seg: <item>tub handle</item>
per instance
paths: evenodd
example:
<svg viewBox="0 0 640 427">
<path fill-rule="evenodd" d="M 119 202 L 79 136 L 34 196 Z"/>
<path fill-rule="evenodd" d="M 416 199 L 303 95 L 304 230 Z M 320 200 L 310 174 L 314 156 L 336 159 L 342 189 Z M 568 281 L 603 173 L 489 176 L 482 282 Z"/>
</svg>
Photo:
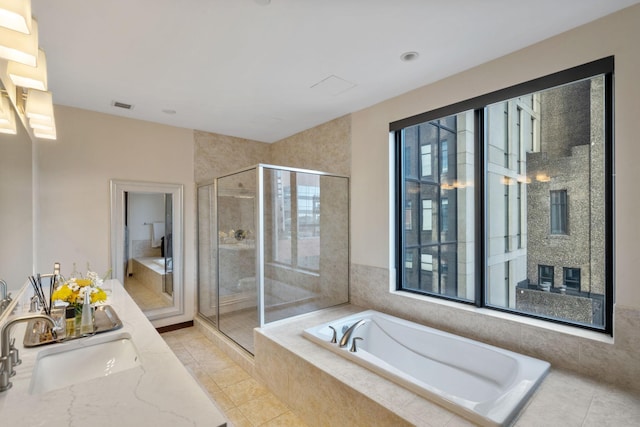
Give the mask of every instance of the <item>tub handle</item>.
<svg viewBox="0 0 640 427">
<path fill-rule="evenodd" d="M 352 345 L 349 351 L 352 352 L 357 352 L 356 341 L 359 340 L 364 340 L 363 338 L 359 337 L 354 337 L 352 340 Z"/>
<path fill-rule="evenodd" d="M 333 343 L 337 343 L 337 332 L 335 328 L 331 326 L 328 327 L 333 331 L 333 333 L 332 338 L 330 342 Z"/>
</svg>

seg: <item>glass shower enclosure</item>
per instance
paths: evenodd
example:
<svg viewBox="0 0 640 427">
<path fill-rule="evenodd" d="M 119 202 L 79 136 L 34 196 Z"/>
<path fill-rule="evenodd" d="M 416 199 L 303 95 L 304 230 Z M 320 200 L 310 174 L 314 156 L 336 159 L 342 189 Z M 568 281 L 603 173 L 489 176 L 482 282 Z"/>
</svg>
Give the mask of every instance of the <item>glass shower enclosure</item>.
<svg viewBox="0 0 640 427">
<path fill-rule="evenodd" d="M 198 312 L 211 324 L 253 355 L 253 329 L 282 319 L 348 302 L 349 266 L 349 178 L 319 172 L 261 164 L 250 168 L 218 178 L 212 182 L 198 184 Z"/>
</svg>

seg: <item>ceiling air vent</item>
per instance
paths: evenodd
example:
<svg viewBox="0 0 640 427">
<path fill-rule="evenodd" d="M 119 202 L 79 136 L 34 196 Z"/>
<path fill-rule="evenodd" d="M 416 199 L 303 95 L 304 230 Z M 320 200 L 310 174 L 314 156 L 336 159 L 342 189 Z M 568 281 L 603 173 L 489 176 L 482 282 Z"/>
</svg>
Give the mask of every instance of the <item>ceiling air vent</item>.
<svg viewBox="0 0 640 427">
<path fill-rule="evenodd" d="M 115 107 L 129 110 L 133 109 L 133 105 L 117 101 L 113 101 L 112 105 Z"/>
</svg>

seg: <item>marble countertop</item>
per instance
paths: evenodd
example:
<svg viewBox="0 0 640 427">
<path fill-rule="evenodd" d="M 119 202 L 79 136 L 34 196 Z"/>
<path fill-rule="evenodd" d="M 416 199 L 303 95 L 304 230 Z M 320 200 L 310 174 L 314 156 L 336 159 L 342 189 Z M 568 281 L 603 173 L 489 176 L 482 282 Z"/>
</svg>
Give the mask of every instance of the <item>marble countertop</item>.
<svg viewBox="0 0 640 427">
<path fill-rule="evenodd" d="M 22 344 L 26 322 L 20 323 L 11 329 L 23 363 L 15 367 L 16 375 L 11 378 L 12 388 L 0 394 L 0 425 L 28 427 L 35 426 L 157 426 L 223 426 L 227 424 L 222 414 L 176 357 L 118 281 L 109 279 L 103 287 L 110 293 L 108 302 L 115 310 L 124 325 L 121 329 L 78 340 L 25 349 Z M 73 345 L 75 341 L 103 339 L 106 335 L 129 333 L 141 359 L 141 366 L 41 394 L 30 394 L 31 375 L 39 352 L 57 346 Z M 25 287 L 19 296 L 13 314 L 27 314 L 30 290 Z"/>
</svg>

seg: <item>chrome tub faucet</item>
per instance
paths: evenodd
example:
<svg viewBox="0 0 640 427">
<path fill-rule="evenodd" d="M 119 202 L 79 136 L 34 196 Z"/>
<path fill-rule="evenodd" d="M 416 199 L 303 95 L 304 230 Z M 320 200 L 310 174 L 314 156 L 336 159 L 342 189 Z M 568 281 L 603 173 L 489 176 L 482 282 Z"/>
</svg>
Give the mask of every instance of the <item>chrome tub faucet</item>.
<svg viewBox="0 0 640 427">
<path fill-rule="evenodd" d="M 357 329 L 368 321 L 368 319 L 361 319 L 346 330 L 343 335 L 339 342 L 339 347 L 343 348 L 347 346 L 352 335 L 355 331 Z"/>
</svg>

